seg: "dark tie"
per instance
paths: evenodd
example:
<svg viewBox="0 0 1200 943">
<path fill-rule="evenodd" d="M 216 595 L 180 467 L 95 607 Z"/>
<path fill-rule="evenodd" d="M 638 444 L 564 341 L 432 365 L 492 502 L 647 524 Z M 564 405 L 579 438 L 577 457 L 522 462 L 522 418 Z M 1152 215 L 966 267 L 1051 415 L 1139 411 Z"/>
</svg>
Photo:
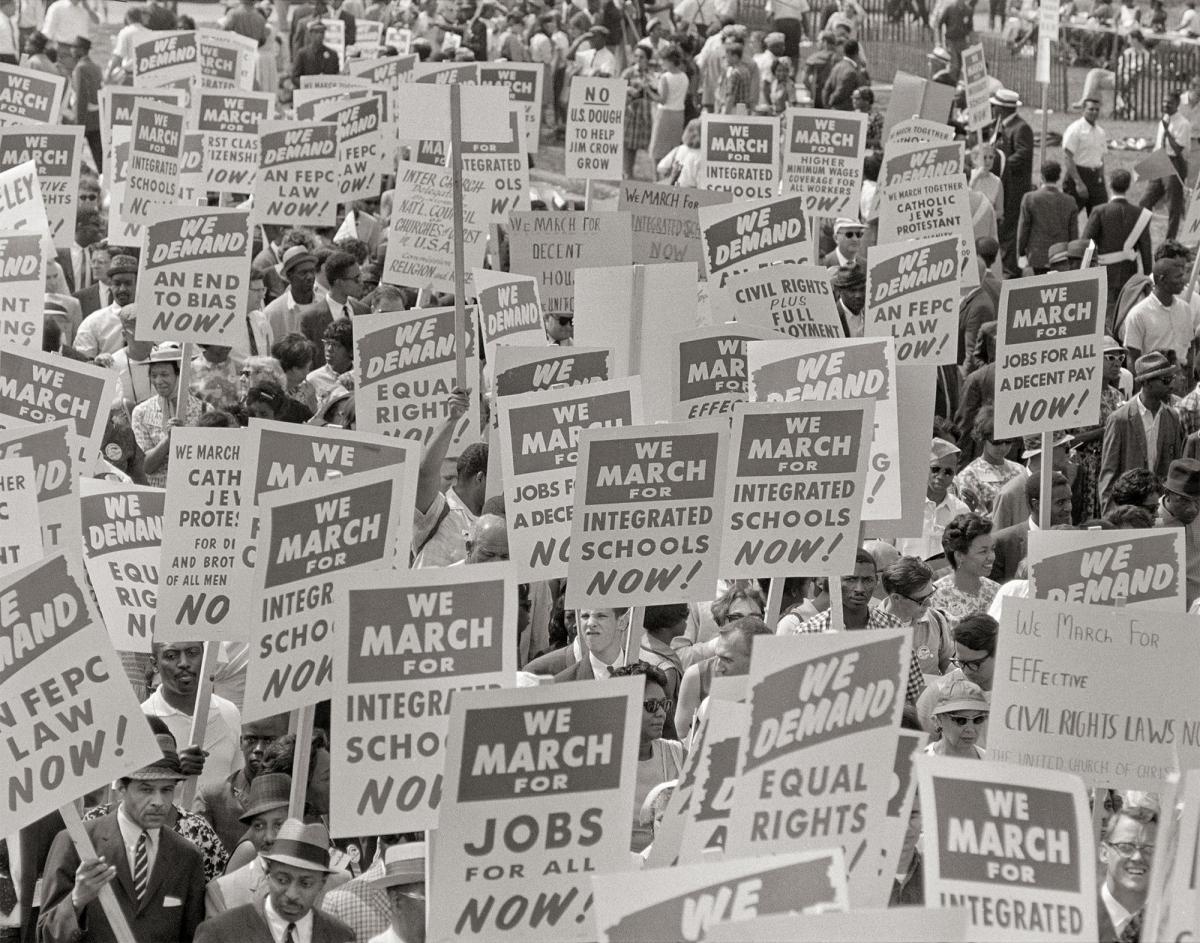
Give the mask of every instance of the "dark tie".
<svg viewBox="0 0 1200 943">
<path fill-rule="evenodd" d="M 296 937 L 295 933 L 296 927 L 295 923 L 289 923 L 286 928 L 285 937 L 283 943 L 296 943 Z"/>
<path fill-rule="evenodd" d="M 83 247 L 81 254 L 81 269 L 78 281 L 78 289 L 81 290 L 90 286 L 92 282 L 91 267 L 91 258 L 90 247 Z"/>
<path fill-rule="evenodd" d="M 1144 910 L 1138 910 L 1131 917 L 1119 936 L 1119 943 L 1139 943 L 1144 917 Z"/>
<path fill-rule="evenodd" d="M 343 304 L 342 314 L 345 319 L 350 319 L 351 315 L 351 308 L 348 302 Z"/>
<path fill-rule="evenodd" d="M 252 356 L 258 356 L 258 348 L 253 325 L 250 315 L 246 315 L 246 323 L 248 331 L 249 346 L 250 352 Z"/>
<path fill-rule="evenodd" d="M 17 904 L 18 899 L 14 883 L 11 875 L 9 851 L 6 839 L 0 839 L 0 914 L 7 916 Z"/>
<path fill-rule="evenodd" d="M 144 829 L 140 834 L 136 845 L 133 872 L 133 880 L 135 895 L 139 904 L 143 901 L 147 891 L 149 872 L 148 847 L 149 842 L 147 833 Z"/>
</svg>

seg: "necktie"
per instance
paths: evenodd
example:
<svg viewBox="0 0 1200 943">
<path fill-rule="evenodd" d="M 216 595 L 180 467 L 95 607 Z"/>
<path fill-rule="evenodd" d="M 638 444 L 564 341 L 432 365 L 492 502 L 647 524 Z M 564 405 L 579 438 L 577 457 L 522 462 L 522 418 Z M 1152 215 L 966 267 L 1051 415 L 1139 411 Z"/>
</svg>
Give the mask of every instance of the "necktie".
<svg viewBox="0 0 1200 943">
<path fill-rule="evenodd" d="M 81 259 L 80 270 L 77 280 L 78 291 L 84 289 L 90 286 L 92 280 L 91 275 L 91 268 L 90 247 L 84 247 L 80 254 Z"/>
<path fill-rule="evenodd" d="M 11 913 L 18 901 L 14 883 L 11 875 L 8 845 L 6 839 L 0 839 L 0 914 L 7 916 Z"/>
<path fill-rule="evenodd" d="M 248 331 L 249 346 L 250 352 L 252 356 L 258 356 L 258 347 L 254 332 L 254 328 L 249 314 L 246 315 L 246 323 Z"/>
<path fill-rule="evenodd" d="M 295 923 L 289 923 L 286 928 L 285 937 L 283 943 L 296 943 L 296 937 L 295 933 L 296 927 Z"/>
<path fill-rule="evenodd" d="M 350 319 L 351 315 L 351 308 L 348 302 L 343 304 L 342 314 L 344 319 Z"/>
<path fill-rule="evenodd" d="M 144 899 L 148 885 L 149 871 L 148 848 L 148 833 L 144 829 L 139 835 L 135 851 L 135 856 L 133 872 L 133 881 L 136 898 L 139 903 Z"/>
</svg>

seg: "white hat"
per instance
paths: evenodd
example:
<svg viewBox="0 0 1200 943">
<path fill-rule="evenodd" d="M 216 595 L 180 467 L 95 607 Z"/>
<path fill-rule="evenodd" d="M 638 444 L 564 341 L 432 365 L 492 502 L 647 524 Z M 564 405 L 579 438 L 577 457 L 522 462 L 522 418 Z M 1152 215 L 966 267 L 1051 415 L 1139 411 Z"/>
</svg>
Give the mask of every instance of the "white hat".
<svg viewBox="0 0 1200 943">
<path fill-rule="evenodd" d="M 996 106 L 1012 108 L 1016 108 L 1020 107 L 1022 103 L 1018 93 L 1014 91 L 1004 88 L 1000 88 L 995 91 L 989 99 L 989 103 Z"/>
</svg>

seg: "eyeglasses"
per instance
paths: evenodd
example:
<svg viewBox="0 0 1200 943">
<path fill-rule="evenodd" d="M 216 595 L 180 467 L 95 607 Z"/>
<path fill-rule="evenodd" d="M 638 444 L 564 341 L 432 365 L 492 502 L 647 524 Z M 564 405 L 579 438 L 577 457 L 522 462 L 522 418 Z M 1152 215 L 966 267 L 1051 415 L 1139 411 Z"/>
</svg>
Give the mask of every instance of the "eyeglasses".
<svg viewBox="0 0 1200 943">
<path fill-rule="evenodd" d="M 861 239 L 864 233 L 855 231 L 843 231 L 837 234 L 846 238 Z"/>
<path fill-rule="evenodd" d="M 928 604 L 932 597 L 937 591 L 932 589 L 929 592 L 919 597 L 910 596 L 906 594 L 899 594 L 905 599 L 919 606 L 924 606 Z"/>
<path fill-rule="evenodd" d="M 953 721 L 958 727 L 964 727 L 969 723 L 976 727 L 982 726 L 982 724 L 986 722 L 988 718 L 988 714 L 981 714 L 971 717 L 962 717 L 950 715 L 949 720 Z"/>
<path fill-rule="evenodd" d="M 1104 358 L 1106 361 L 1124 363 L 1126 359 L 1126 354 L 1123 352 L 1109 352 L 1104 354 Z"/>
<path fill-rule="evenodd" d="M 271 735 L 261 735 L 245 734 L 241 736 L 241 742 L 244 747 L 249 747 L 259 745 L 264 747 L 268 747 L 277 741 L 280 737 Z"/>
<path fill-rule="evenodd" d="M 1152 858 L 1156 846 L 1152 844 L 1144 844 L 1128 842 L 1110 842 L 1106 841 L 1105 844 L 1116 851 L 1120 855 L 1126 858 L 1133 857 L 1136 853 L 1140 852 L 1144 858 Z"/>
<path fill-rule="evenodd" d="M 955 469 L 951 467 L 931 466 L 930 471 L 931 474 L 937 474 L 952 477 L 955 473 Z"/>
<path fill-rule="evenodd" d="M 643 706 L 646 713 L 652 714 L 661 709 L 665 712 L 669 712 L 673 704 L 673 699 L 664 697 L 662 698 L 648 698 L 643 701 Z"/>
<path fill-rule="evenodd" d="M 573 325 L 573 316 L 556 315 L 552 318 L 562 327 Z"/>
<path fill-rule="evenodd" d="M 993 657 L 992 653 L 981 658 L 966 660 L 956 658 L 955 661 L 962 670 L 966 671 L 979 671 L 985 663 Z"/>
</svg>

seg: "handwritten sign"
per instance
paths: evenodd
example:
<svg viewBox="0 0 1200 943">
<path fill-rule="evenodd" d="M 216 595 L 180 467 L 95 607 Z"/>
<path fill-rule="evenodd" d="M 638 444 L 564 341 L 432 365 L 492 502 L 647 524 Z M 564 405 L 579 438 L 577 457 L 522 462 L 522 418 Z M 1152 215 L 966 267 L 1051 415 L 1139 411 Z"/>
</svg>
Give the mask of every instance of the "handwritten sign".
<svg viewBox="0 0 1200 943">
<path fill-rule="evenodd" d="M 697 210 L 701 207 L 730 203 L 732 195 L 726 192 L 679 187 L 632 180 L 621 180 L 617 209 L 629 213 L 632 219 L 633 257 L 645 263 L 672 262 L 703 262 L 703 251 Z"/>
<path fill-rule="evenodd" d="M 574 273 L 577 268 L 628 265 L 633 261 L 631 219 L 627 213 L 553 213 L 532 211 L 512 213 L 510 217 L 510 272 L 537 277 L 544 311 L 548 314 L 574 314 Z"/>
</svg>

